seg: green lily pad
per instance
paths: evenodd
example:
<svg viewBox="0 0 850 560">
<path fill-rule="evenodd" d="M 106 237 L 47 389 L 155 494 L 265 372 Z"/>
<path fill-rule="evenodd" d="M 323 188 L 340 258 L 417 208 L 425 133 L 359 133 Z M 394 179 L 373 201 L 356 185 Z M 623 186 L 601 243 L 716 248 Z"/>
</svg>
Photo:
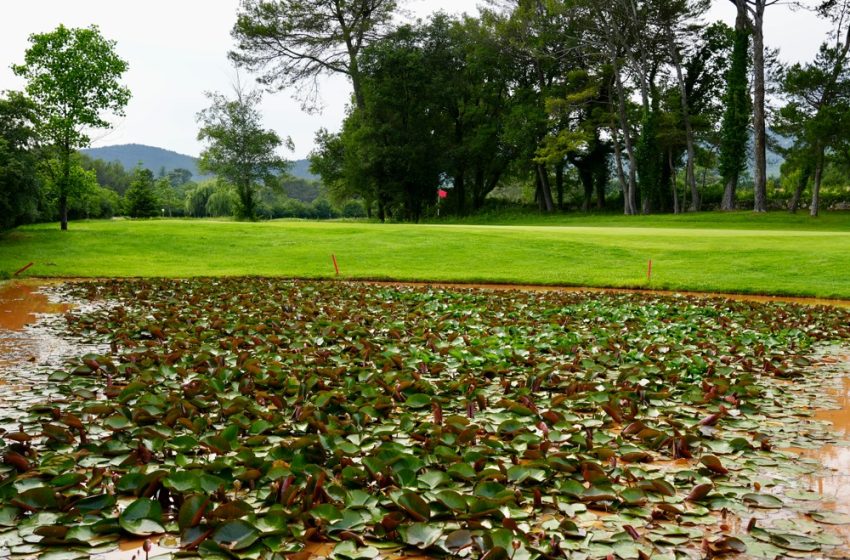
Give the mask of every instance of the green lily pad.
<svg viewBox="0 0 850 560">
<path fill-rule="evenodd" d="M 251 546 L 259 537 L 259 531 L 251 524 L 243 520 L 234 520 L 223 524 L 217 528 L 211 537 L 214 542 L 226 550 L 235 551 L 241 551 Z"/>
<path fill-rule="evenodd" d="M 162 525 L 162 509 L 159 502 L 145 498 L 139 498 L 133 502 L 119 514 L 119 525 L 125 531 L 136 536 L 148 536 L 153 534 L 164 533 L 165 529 Z"/>
</svg>

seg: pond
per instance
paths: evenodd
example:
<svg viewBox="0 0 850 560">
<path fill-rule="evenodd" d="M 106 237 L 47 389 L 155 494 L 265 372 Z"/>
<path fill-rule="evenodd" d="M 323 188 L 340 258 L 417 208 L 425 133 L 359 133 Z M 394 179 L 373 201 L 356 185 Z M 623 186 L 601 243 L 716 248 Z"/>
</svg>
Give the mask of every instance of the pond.
<svg viewBox="0 0 850 560">
<path fill-rule="evenodd" d="M 660 558 L 743 552 L 737 557 L 844 557 L 850 548 L 850 493 L 846 486 L 850 375 L 848 312 L 789 303 L 646 294 L 297 282 L 257 279 L 4 284 L 0 289 L 0 417 L 7 449 L 0 477 L 0 549 L 20 557 L 143 558 L 142 542 L 150 534 L 153 555 L 170 555 L 180 546 L 205 557 L 251 558 L 274 550 L 302 560 L 331 555 L 341 558 L 395 557 L 402 554 L 532 558 L 541 556 Z M 69 467 L 67 486 L 56 465 Z"/>
</svg>

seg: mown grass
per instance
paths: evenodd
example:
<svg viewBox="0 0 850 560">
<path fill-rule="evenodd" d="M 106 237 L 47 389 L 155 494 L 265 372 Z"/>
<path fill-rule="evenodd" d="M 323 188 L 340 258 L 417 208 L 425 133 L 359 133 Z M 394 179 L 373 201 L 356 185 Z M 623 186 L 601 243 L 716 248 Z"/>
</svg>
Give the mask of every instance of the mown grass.
<svg viewBox="0 0 850 560">
<path fill-rule="evenodd" d="M 624 287 L 850 298 L 850 214 L 836 212 L 815 221 L 802 216 L 707 213 L 693 216 L 621 217 L 616 216 L 540 218 L 537 223 L 513 223 L 506 225 L 435 224 L 424 225 L 285 221 L 253 223 L 198 220 L 97 221 L 73 222 L 65 233 L 52 223 L 19 228 L 0 237 L 0 272 L 11 273 L 31 261 L 36 263 L 25 275 L 51 277 L 130 277 L 275 276 L 309 278 L 335 277 L 331 256 L 336 254 L 343 278 L 541 284 L 610 287 Z M 653 259 L 653 280 L 646 281 L 648 260 Z"/>
<path fill-rule="evenodd" d="M 796 214 L 784 212 L 756 213 L 749 211 L 727 212 L 712 212 L 653 215 L 625 216 L 621 213 L 593 211 L 589 213 L 543 214 L 531 208 L 513 206 L 502 208 L 496 208 L 463 218 L 441 218 L 439 223 L 448 223 L 470 225 L 520 225 L 655 228 L 692 228 L 757 230 L 762 229 L 788 229 L 812 231 L 850 231 L 850 212 L 827 212 L 816 218 L 810 217 L 807 211 L 802 210 Z"/>
</svg>

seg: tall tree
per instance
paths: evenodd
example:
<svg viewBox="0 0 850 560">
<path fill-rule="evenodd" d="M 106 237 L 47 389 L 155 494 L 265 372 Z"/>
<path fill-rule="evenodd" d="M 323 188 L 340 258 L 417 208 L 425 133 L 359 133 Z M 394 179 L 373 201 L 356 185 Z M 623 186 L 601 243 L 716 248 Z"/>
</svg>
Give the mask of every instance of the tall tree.
<svg viewBox="0 0 850 560">
<path fill-rule="evenodd" d="M 766 92 L 764 25 L 766 8 L 779 3 L 781 0 L 730 0 L 737 8 L 740 20 L 746 24 L 751 33 L 753 44 L 753 106 L 754 148 L 755 152 L 754 173 L 754 212 L 767 212 L 767 145 L 765 96 Z"/>
<path fill-rule="evenodd" d="M 121 116 L 130 97 L 130 91 L 120 84 L 120 78 L 129 65 L 115 53 L 116 42 L 104 39 L 97 26 L 70 29 L 61 25 L 51 32 L 31 35 L 29 39 L 31 46 L 26 51 L 23 64 L 12 66 L 13 72 L 27 80 L 26 92 L 35 103 L 38 115 L 38 129 L 40 136 L 54 148 L 61 164 L 61 170 L 57 185 L 61 230 L 68 230 L 68 201 L 71 185 L 72 155 L 79 149 L 89 145 L 90 140 L 84 131 L 89 128 L 106 128 L 110 126 L 102 114 L 108 111 Z"/>
<path fill-rule="evenodd" d="M 229 55 L 237 64 L 260 74 L 260 82 L 281 89 L 295 86 L 306 109 L 316 108 L 318 98 L 318 78 L 323 75 L 338 74 L 346 75 L 351 81 L 356 106 L 361 109 L 365 106 L 358 57 L 361 49 L 386 31 L 396 7 L 396 0 L 242 0 L 232 34 L 238 45 Z"/>
<path fill-rule="evenodd" d="M 276 150 L 283 144 L 291 150 L 293 146 L 289 137 L 284 141 L 275 131 L 263 129 L 259 109 L 262 96 L 261 91 L 245 91 L 238 82 L 234 88 L 235 97 L 231 100 L 219 93 L 207 93 L 212 105 L 196 115 L 201 127 L 198 134 L 198 140 L 208 142 L 201 154 L 199 165 L 202 172 L 211 172 L 234 186 L 240 201 L 238 217 L 251 220 L 255 218 L 255 193 L 259 183 L 276 184 L 278 174 L 285 172 L 290 164 L 277 154 Z"/>
<path fill-rule="evenodd" d="M 812 216 L 818 216 L 820 205 L 820 191 L 827 160 L 828 151 L 847 141 L 850 122 L 850 44 L 850 0 L 829 0 L 822 3 L 820 11 L 835 24 L 834 41 L 823 43 L 814 61 L 806 64 L 794 64 L 783 71 L 781 81 L 782 92 L 789 102 L 779 111 L 778 127 L 795 139 L 794 153 L 805 156 L 805 162 L 801 165 L 802 179 L 808 179 L 808 173 L 812 174 L 813 183 L 810 210 Z"/>
<path fill-rule="evenodd" d="M 737 189 L 740 177 L 746 168 L 748 148 L 748 135 L 751 119 L 751 100 L 749 94 L 749 49 L 751 32 L 747 23 L 746 12 L 739 9 L 736 22 L 731 60 L 727 75 L 725 106 L 721 127 L 719 153 L 719 171 L 724 184 L 724 192 L 720 208 L 729 211 L 736 209 Z"/>
<path fill-rule="evenodd" d="M 665 31 L 665 36 L 670 62 L 674 68 L 679 92 L 682 120 L 685 130 L 685 136 L 687 153 L 686 168 L 686 181 L 691 193 L 691 200 L 690 211 L 700 211 L 700 194 L 697 188 L 695 172 L 696 154 L 696 143 L 692 120 L 692 109 L 689 99 L 689 94 L 681 54 L 682 44 L 686 37 L 693 37 L 698 27 L 694 25 L 705 13 L 709 7 L 709 0 L 662 0 L 659 5 L 658 15 L 662 27 Z"/>
</svg>

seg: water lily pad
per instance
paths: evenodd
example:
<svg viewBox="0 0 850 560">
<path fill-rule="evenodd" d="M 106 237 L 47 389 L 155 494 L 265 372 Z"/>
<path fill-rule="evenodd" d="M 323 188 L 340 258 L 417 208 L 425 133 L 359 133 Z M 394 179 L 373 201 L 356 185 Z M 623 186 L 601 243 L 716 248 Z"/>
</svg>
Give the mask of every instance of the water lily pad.
<svg viewBox="0 0 850 560">
<path fill-rule="evenodd" d="M 752 507 L 766 509 L 780 509 L 784 506 L 782 500 L 773 495 L 757 493 L 749 493 L 742 496 L 744 503 Z"/>
<path fill-rule="evenodd" d="M 162 509 L 159 502 L 145 498 L 139 498 L 133 502 L 119 514 L 119 525 L 125 531 L 136 536 L 148 536 L 153 534 L 164 533 L 165 529 L 162 525 Z"/>
<path fill-rule="evenodd" d="M 443 529 L 439 526 L 434 524 L 418 523 L 414 523 L 409 526 L 401 528 L 402 535 L 405 542 L 410 545 L 422 549 L 427 549 L 437 542 L 443 534 Z"/>
<path fill-rule="evenodd" d="M 259 531 L 251 524 L 243 520 L 234 520 L 223 524 L 217 528 L 211 537 L 213 541 L 223 548 L 232 551 L 239 551 L 250 547 L 259 537 Z"/>
<path fill-rule="evenodd" d="M 431 514 L 429 505 L 417 494 L 410 492 L 405 492 L 398 498 L 398 504 L 413 517 L 416 521 L 427 521 L 430 517 Z"/>
<path fill-rule="evenodd" d="M 845 525 L 850 524 L 850 515 L 832 511 L 825 510 L 825 511 L 808 512 L 808 515 L 817 522 L 830 525 Z"/>
</svg>

